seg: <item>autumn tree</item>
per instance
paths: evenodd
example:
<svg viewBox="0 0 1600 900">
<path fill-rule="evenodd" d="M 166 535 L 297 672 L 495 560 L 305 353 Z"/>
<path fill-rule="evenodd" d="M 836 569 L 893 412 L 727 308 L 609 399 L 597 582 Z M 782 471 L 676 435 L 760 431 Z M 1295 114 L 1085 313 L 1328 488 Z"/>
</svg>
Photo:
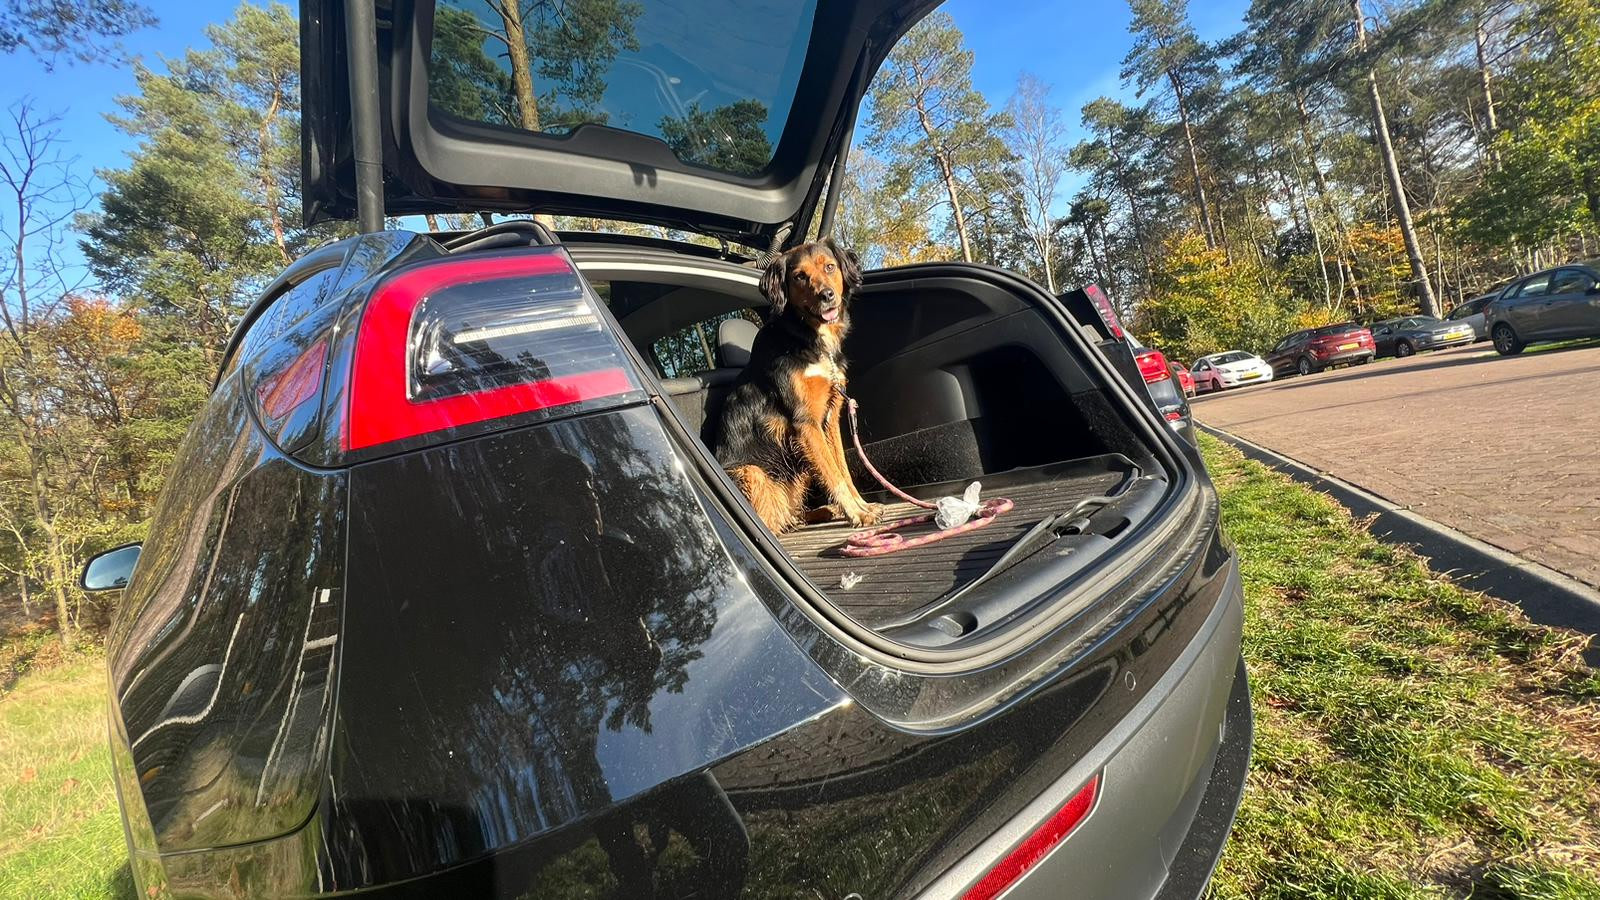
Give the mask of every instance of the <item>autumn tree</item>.
<svg viewBox="0 0 1600 900">
<path fill-rule="evenodd" d="M 79 284 L 62 256 L 64 230 L 83 201 L 83 185 L 62 152 L 57 120 L 21 102 L 10 109 L 0 143 L 0 209 L 5 210 L 0 232 L 6 251 L 0 276 L 0 476 L 8 485 L 8 493 L 26 502 L 11 507 L 8 528 L 21 560 L 18 571 L 45 584 L 53 603 L 61 642 L 73 647 L 72 597 L 77 555 L 70 522 L 72 502 L 92 463 L 73 436 L 66 388 L 75 374 L 61 365 L 58 323 L 67 316 Z"/>
</svg>

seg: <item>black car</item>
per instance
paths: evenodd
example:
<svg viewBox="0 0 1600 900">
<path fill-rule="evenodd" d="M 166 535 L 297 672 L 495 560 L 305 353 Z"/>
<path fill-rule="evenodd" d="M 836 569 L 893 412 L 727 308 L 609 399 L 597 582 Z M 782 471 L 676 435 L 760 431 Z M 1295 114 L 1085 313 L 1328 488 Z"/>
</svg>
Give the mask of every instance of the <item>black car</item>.
<svg viewBox="0 0 1600 900">
<path fill-rule="evenodd" d="M 1409 357 L 1420 351 L 1440 349 L 1472 343 L 1476 337 L 1471 323 L 1457 320 L 1442 320 L 1426 316 L 1410 316 L 1376 322 L 1369 326 L 1378 357 Z"/>
<path fill-rule="evenodd" d="M 500 20 L 450 5 L 302 2 L 305 194 L 311 217 L 358 216 L 365 233 L 311 251 L 268 287 L 238 327 L 209 400 L 187 437 L 144 544 L 94 560 L 84 586 L 125 590 L 109 643 L 111 750 L 140 894 L 670 897 L 1199 896 L 1222 849 L 1242 787 L 1252 726 L 1241 654 L 1242 602 L 1238 568 L 1200 457 L 1095 346 L 1103 339 L 1036 284 L 991 266 L 928 264 L 871 271 L 852 305 L 847 355 L 867 453 L 889 480 L 931 499 L 976 481 L 1016 506 L 989 526 L 876 559 L 841 559 L 842 525 L 769 533 L 706 449 L 764 308 L 758 256 L 828 229 L 838 194 L 823 190 L 848 143 L 856 104 L 882 58 L 929 3 L 643 3 L 601 99 L 541 95 L 547 131 L 522 130 L 505 58 L 471 51 Z M 450 235 L 381 230 L 382 214 L 487 210 L 608 216 L 713 236 L 718 246 L 619 236 L 560 234 L 529 218 Z M 715 145 L 760 108 L 763 138 L 725 154 Z M 716 128 L 670 124 L 736 105 Z"/>
<path fill-rule="evenodd" d="M 1585 263 L 1565 266 L 1536 273 L 1515 282 L 1484 309 L 1485 320 L 1496 349 L 1501 355 L 1516 355 L 1532 343 L 1580 338 L 1600 337 L 1600 259 Z"/>
</svg>

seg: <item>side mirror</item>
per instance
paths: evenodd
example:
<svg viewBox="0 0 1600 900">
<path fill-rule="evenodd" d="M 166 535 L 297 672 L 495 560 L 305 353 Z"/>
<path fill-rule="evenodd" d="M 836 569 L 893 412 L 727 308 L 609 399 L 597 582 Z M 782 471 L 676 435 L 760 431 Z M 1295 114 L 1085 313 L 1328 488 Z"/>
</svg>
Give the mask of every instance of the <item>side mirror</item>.
<svg viewBox="0 0 1600 900">
<path fill-rule="evenodd" d="M 127 585 L 141 552 L 141 544 L 126 545 L 103 552 L 93 557 L 87 562 L 80 578 L 80 585 L 86 592 L 97 592 L 120 590 Z"/>
</svg>

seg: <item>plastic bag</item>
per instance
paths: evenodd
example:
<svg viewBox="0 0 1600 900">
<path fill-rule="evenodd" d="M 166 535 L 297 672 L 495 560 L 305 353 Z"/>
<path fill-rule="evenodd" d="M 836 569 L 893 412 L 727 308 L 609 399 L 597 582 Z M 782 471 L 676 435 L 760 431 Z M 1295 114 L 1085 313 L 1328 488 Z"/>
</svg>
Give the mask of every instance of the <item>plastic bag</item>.
<svg viewBox="0 0 1600 900">
<path fill-rule="evenodd" d="M 968 522 L 980 509 L 980 499 L 981 483 L 976 481 L 968 485 L 962 497 L 941 497 L 936 501 L 935 523 L 939 529 L 950 529 Z"/>
</svg>

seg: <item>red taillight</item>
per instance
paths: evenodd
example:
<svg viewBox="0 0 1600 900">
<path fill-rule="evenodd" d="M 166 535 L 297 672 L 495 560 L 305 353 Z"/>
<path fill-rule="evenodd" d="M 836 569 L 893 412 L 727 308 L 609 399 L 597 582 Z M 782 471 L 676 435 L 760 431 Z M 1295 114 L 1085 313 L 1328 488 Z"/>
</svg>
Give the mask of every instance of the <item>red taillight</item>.
<svg viewBox="0 0 1600 900">
<path fill-rule="evenodd" d="M 1171 410 L 1164 414 L 1167 421 L 1178 421 L 1182 419 L 1182 412 L 1178 410 Z"/>
<path fill-rule="evenodd" d="M 541 248 L 508 256 L 468 258 L 425 264 L 399 273 L 377 287 L 362 316 L 355 349 L 348 414 L 342 437 L 344 450 L 357 450 L 467 425 L 639 390 L 619 341 L 606 327 L 594 295 L 560 249 Z"/>
<path fill-rule="evenodd" d="M 963 895 L 963 900 L 990 900 L 1002 893 L 1047 855 L 1079 825 L 1093 809 L 1099 794 L 1100 775 L 1096 775 L 1040 827 L 995 866 L 973 887 Z"/>
<path fill-rule="evenodd" d="M 257 400 L 262 414 L 269 420 L 281 419 L 304 403 L 320 394 L 327 349 L 326 341 L 318 340 L 284 369 L 262 381 L 257 387 Z"/>
<path fill-rule="evenodd" d="M 1142 376 L 1147 383 L 1153 383 L 1172 378 L 1167 360 L 1160 351 L 1152 350 L 1147 350 L 1137 354 L 1136 359 Z"/>
<path fill-rule="evenodd" d="M 1088 284 L 1083 290 L 1097 310 L 1113 336 L 1118 339 L 1123 338 L 1124 332 L 1119 319 L 1107 296 L 1099 286 L 1094 284 Z"/>
</svg>

